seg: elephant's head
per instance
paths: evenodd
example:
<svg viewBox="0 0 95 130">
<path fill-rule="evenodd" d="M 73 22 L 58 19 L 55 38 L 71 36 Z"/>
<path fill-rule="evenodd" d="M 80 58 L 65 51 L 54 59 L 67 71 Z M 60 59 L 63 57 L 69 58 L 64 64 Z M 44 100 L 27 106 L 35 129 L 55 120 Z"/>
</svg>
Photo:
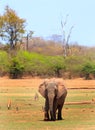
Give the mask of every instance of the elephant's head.
<svg viewBox="0 0 95 130">
<path fill-rule="evenodd" d="M 56 114 L 55 116 L 56 112 L 55 113 L 56 109 L 56 105 L 57 101 L 64 93 L 64 89 L 65 89 L 64 85 L 57 82 L 56 81 L 48 80 L 49 81 L 44 81 L 41 85 L 40 83 L 39 90 L 40 94 L 46 99 L 46 103 L 45 107 L 47 107 L 44 109 L 50 110 L 51 120 L 55 120 L 56 118 Z"/>
</svg>

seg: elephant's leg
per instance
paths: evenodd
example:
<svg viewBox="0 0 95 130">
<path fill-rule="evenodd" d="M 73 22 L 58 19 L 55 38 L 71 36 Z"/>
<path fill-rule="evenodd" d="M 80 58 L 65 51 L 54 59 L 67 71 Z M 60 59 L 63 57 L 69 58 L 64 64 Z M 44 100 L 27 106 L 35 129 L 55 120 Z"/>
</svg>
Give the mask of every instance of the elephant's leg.
<svg viewBox="0 0 95 130">
<path fill-rule="evenodd" d="M 57 99 L 55 97 L 53 107 L 53 112 L 54 118 L 56 121 L 56 117 L 57 107 Z"/>
<path fill-rule="evenodd" d="M 49 115 L 48 111 L 45 111 L 44 120 L 45 121 L 49 121 Z"/>
<path fill-rule="evenodd" d="M 54 118 L 56 121 L 56 110 L 54 113 Z"/>
<path fill-rule="evenodd" d="M 56 120 L 56 109 L 57 111 L 56 106 L 53 112 L 54 120 Z"/>
<path fill-rule="evenodd" d="M 58 118 L 57 116 L 58 120 L 62 120 L 62 107 L 60 106 L 58 106 Z"/>
<path fill-rule="evenodd" d="M 44 116 L 44 120 L 47 121 L 49 120 L 49 111 L 48 113 L 49 109 L 48 100 L 46 100 L 45 103 L 45 111 Z"/>
<path fill-rule="evenodd" d="M 56 116 L 54 112 L 50 111 L 51 121 L 55 121 L 56 120 Z"/>
<path fill-rule="evenodd" d="M 58 120 L 62 120 L 62 108 L 64 104 L 66 95 L 64 97 L 64 95 L 60 98 L 59 102 L 60 104 L 59 103 L 57 107 L 58 111 Z"/>
</svg>

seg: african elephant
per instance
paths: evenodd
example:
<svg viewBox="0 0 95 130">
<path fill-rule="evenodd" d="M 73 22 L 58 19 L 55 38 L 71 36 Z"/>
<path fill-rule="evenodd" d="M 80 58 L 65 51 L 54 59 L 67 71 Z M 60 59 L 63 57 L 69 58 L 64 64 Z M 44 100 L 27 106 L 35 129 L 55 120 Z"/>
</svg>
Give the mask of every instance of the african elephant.
<svg viewBox="0 0 95 130">
<path fill-rule="evenodd" d="M 57 118 L 58 120 L 62 120 L 62 113 L 61 115 L 62 108 L 64 104 L 67 93 L 67 89 L 66 88 L 62 82 L 59 82 L 55 80 L 47 80 L 49 81 L 44 81 L 41 85 L 40 83 L 39 90 L 40 94 L 45 98 L 45 109 L 44 120 L 47 121 L 49 120 L 54 121 L 56 120 L 56 111 L 58 110 Z"/>
</svg>

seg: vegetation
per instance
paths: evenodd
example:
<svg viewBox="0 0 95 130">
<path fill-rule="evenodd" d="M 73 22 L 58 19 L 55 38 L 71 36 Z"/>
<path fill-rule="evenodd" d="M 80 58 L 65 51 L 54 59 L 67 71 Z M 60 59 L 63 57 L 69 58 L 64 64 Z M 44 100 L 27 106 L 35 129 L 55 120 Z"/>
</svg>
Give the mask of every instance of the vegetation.
<svg viewBox="0 0 95 130">
<path fill-rule="evenodd" d="M 4 51 L 0 51 L 0 76 L 2 76 L 7 73 L 8 73 L 9 62 L 9 58 L 7 53 Z"/>
<path fill-rule="evenodd" d="M 10 77 L 11 78 L 20 78 L 24 75 L 38 76 L 43 77 L 47 77 L 51 76 L 67 78 L 81 77 L 85 77 L 85 79 L 91 79 L 91 73 L 93 76 L 93 80 L 95 77 L 95 61 L 88 58 L 89 57 L 83 56 L 85 57 L 79 56 L 69 56 L 65 58 L 64 57 L 60 55 L 61 56 L 52 56 L 35 53 L 33 51 L 33 53 L 26 51 L 17 51 L 15 56 L 11 55 L 5 51 L 0 51 L 0 75 L 3 76 L 4 74 L 8 74 Z"/>
<path fill-rule="evenodd" d="M 13 58 L 12 60 L 9 68 L 9 72 L 10 78 L 17 79 L 17 78 L 21 78 L 23 73 L 23 68 L 24 70 L 23 64 L 21 64 L 17 58 Z"/>
<path fill-rule="evenodd" d="M 85 79 L 90 79 L 93 78 L 89 76 L 92 74 L 92 75 L 95 79 L 95 63 L 91 62 L 86 63 L 83 67 L 82 70 L 82 71 L 84 74 L 85 75 Z"/>
</svg>

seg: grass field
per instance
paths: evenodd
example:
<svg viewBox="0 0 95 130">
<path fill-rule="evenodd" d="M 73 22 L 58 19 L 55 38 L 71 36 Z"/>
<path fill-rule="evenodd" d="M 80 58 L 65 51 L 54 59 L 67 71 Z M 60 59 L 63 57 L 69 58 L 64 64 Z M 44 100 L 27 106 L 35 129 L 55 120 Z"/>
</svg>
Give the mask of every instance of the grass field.
<svg viewBox="0 0 95 130">
<path fill-rule="evenodd" d="M 47 122 L 43 121 L 44 115 L 42 108 L 44 105 L 44 99 L 42 98 L 38 92 L 38 88 L 39 84 L 44 80 L 36 78 L 32 79 L 12 80 L 5 78 L 1 78 L 0 81 L 0 130 L 54 130 L 95 130 L 95 105 L 93 102 L 90 104 L 69 105 L 64 105 L 63 111 L 62 112 L 64 120 L 60 121 L 51 122 L 49 121 Z M 68 97 L 67 95 L 66 103 L 70 102 L 74 102 L 91 101 L 94 97 L 95 99 L 95 89 L 69 89 L 70 88 L 95 88 L 95 81 L 93 80 L 86 81 L 81 79 L 77 79 L 73 80 L 66 80 L 64 81 L 68 89 Z M 8 111 L 7 104 L 10 99 L 11 101 L 11 109 L 9 110 Z M 35 94 L 38 94 L 39 98 L 35 101 Z"/>
</svg>

